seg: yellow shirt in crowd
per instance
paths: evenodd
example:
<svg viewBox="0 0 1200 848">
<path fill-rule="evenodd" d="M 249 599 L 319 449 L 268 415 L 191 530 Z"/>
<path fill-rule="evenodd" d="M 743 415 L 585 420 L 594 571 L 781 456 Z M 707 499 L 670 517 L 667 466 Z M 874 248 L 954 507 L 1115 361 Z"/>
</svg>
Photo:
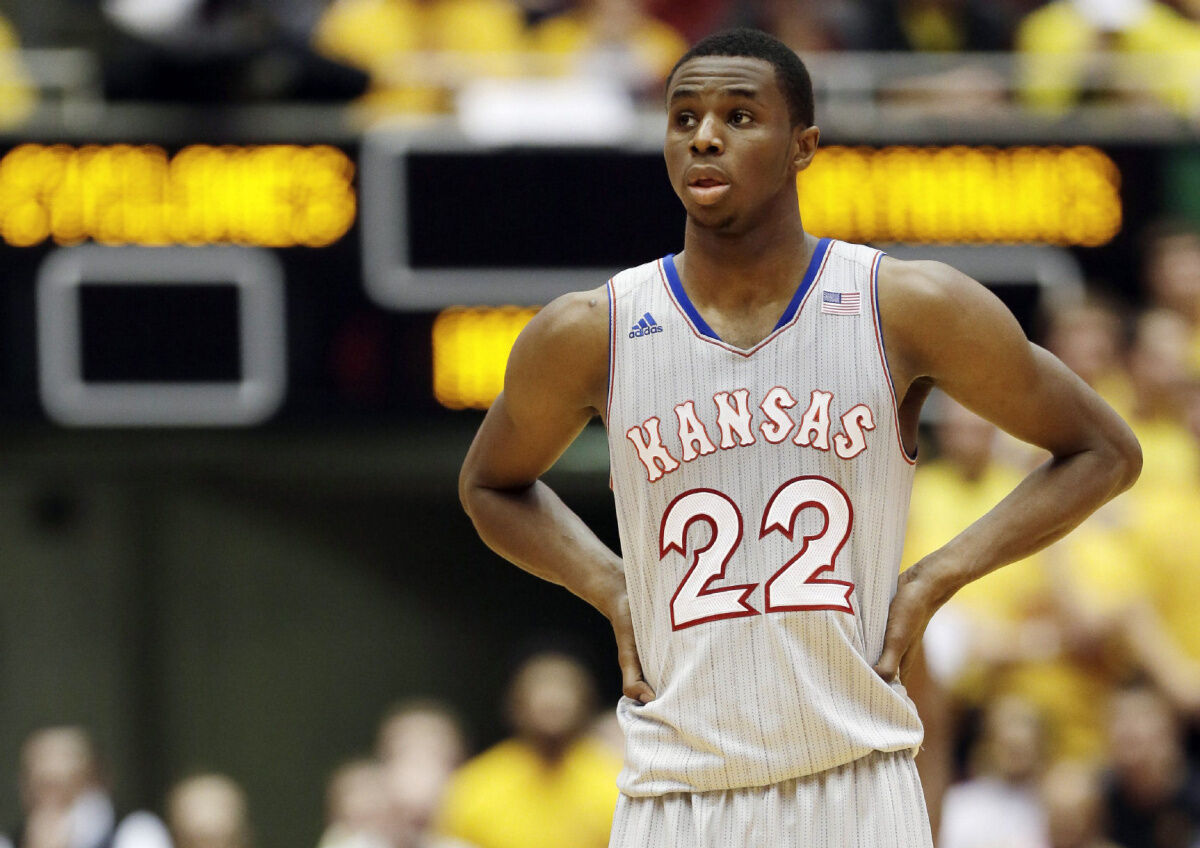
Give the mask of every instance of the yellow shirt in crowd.
<svg viewBox="0 0 1200 848">
<path fill-rule="evenodd" d="M 616 779 L 621 767 L 620 760 L 599 742 L 585 738 L 573 744 L 559 763 L 550 768 L 528 745 L 515 739 L 502 742 L 465 764 L 452 779 L 444 800 L 438 829 L 442 834 L 484 848 L 607 848 L 618 794 Z"/>
<path fill-rule="evenodd" d="M 940 547 L 993 507 L 1018 485 L 1022 477 L 1019 471 L 993 462 L 976 480 L 967 480 L 958 468 L 945 461 L 935 460 L 918 466 L 915 476 L 902 563 L 907 566 Z M 1036 601 L 1042 586 L 1042 574 L 1034 558 L 1004 568 L 968 585 L 955 595 L 954 602 L 982 615 L 1007 620 Z"/>
<path fill-rule="evenodd" d="M 1168 417 L 1158 417 L 1150 419 L 1127 417 L 1127 421 L 1141 445 L 1143 457 L 1142 472 L 1133 491 L 1139 497 L 1165 491 L 1172 492 L 1186 489 L 1193 486 L 1200 477 L 1200 450 L 1195 439 L 1182 424 Z"/>
<path fill-rule="evenodd" d="M 450 111 L 454 77 L 508 76 L 520 71 L 521 52 L 526 48 L 523 13 L 516 4 L 505 0 L 337 0 L 325 12 L 314 34 L 314 46 L 324 54 L 367 70 L 373 76 L 373 91 L 366 96 L 367 105 L 378 110 L 414 113 L 432 113 Z M 436 59 L 429 54 L 445 51 L 445 55 Z"/>
<path fill-rule="evenodd" d="M 8 21 L 0 15 L 0 127 L 17 125 L 28 117 L 35 104 L 34 91 L 18 52 L 20 46 L 15 31 Z"/>
<path fill-rule="evenodd" d="M 548 57 L 557 57 L 559 61 L 551 63 L 553 72 L 563 74 L 577 70 L 573 65 L 575 58 L 584 52 L 602 47 L 596 40 L 594 23 L 583 12 L 573 12 L 552 17 L 541 23 L 532 34 L 533 48 Z M 630 33 L 624 37 L 622 46 L 651 81 L 658 82 L 664 80 L 676 61 L 686 52 L 688 45 L 681 35 L 668 25 L 647 16 L 638 20 Z"/>
<path fill-rule="evenodd" d="M 1091 54 L 1108 48 L 1126 57 L 1158 58 L 1142 67 L 1129 67 L 1116 82 L 1135 84 L 1175 110 L 1188 114 L 1200 106 L 1200 96 L 1196 84 L 1196 71 L 1200 47 L 1200 27 L 1162 2 L 1152 2 L 1139 22 L 1111 36 L 1111 44 L 1076 8 L 1070 0 L 1056 0 L 1025 16 L 1016 32 L 1016 47 L 1023 60 L 1023 97 L 1032 106 L 1054 111 L 1065 110 L 1075 103 L 1090 74 L 1096 72 L 1091 66 Z"/>
<path fill-rule="evenodd" d="M 1194 660 L 1200 661 L 1200 503 L 1200 477 L 1191 486 L 1174 489 L 1143 490 L 1140 481 L 1135 488 L 1133 534 L 1134 565 L 1142 590 L 1149 595 L 1165 629 L 1183 652 Z"/>
</svg>

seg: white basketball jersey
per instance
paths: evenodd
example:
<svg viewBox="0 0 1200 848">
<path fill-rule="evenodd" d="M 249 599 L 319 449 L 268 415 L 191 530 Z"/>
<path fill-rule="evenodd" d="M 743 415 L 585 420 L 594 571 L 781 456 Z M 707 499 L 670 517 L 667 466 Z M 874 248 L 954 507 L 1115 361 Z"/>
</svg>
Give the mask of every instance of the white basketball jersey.
<svg viewBox="0 0 1200 848">
<path fill-rule="evenodd" d="M 792 300 L 772 333 L 748 351 L 719 340 L 687 298 L 670 257 L 622 272 L 609 282 L 611 342 L 608 424 L 612 474 L 630 604 L 644 675 L 658 697 L 644 706 L 625 697 L 617 710 L 626 736 L 626 763 L 619 786 L 629 796 L 719 790 L 771 784 L 837 767 L 871 753 L 919 747 L 923 727 L 902 686 L 885 684 L 871 669 L 882 651 L 887 612 L 896 587 L 913 467 L 900 442 L 896 405 L 882 347 L 875 288 L 880 251 L 822 238 Z"/>
</svg>

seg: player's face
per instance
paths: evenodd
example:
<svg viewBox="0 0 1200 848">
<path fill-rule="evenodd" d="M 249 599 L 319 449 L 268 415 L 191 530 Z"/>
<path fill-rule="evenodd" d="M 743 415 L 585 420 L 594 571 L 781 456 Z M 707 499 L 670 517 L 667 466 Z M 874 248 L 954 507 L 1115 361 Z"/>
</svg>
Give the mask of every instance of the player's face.
<svg viewBox="0 0 1200 848">
<path fill-rule="evenodd" d="M 670 181 L 693 223 L 727 230 L 739 222 L 753 221 L 755 215 L 783 197 L 794 197 L 795 173 L 806 166 L 816 148 L 818 129 L 793 127 L 787 104 L 772 65 L 764 60 L 747 57 L 706 56 L 689 60 L 676 71 L 667 93 L 668 123 L 664 151 Z"/>
</svg>

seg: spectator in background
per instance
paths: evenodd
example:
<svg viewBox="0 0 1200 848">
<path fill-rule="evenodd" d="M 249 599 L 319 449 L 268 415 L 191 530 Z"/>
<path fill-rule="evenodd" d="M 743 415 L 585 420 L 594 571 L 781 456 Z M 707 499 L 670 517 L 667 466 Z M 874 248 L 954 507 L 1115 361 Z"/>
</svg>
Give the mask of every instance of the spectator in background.
<svg viewBox="0 0 1200 848">
<path fill-rule="evenodd" d="M 253 844 L 245 794 L 239 785 L 227 776 L 216 774 L 203 774 L 188 778 L 178 783 L 170 792 L 167 799 L 167 823 L 175 848 L 250 848 Z"/>
<path fill-rule="evenodd" d="M 1117 693 L 1110 706 L 1109 742 L 1111 769 L 1106 797 L 1114 840 L 1124 848 L 1187 848 L 1195 844 L 1200 817 L 1200 783 L 1183 756 L 1181 730 L 1177 719 L 1167 702 L 1149 688 L 1133 688 Z"/>
<path fill-rule="evenodd" d="M 961 590 L 932 620 L 924 641 L 931 667 L 961 705 L 968 708 L 985 706 L 989 700 L 1007 694 L 1018 695 L 1036 706 L 1044 722 L 1049 756 L 1095 760 L 1103 754 L 1104 698 L 1125 670 L 1110 664 L 1110 623 L 1136 574 L 1118 546 L 1105 551 L 1097 580 L 1085 568 L 1087 560 L 1055 547 L 987 576 Z M 1010 491 L 1021 471 L 994 458 L 997 428 L 940 394 L 936 435 L 940 455 L 916 468 L 903 562 L 910 563 L 945 543 L 969 524 L 972 516 L 988 510 Z M 1087 538 L 1082 527 L 1070 539 Z"/>
<path fill-rule="evenodd" d="M 1011 49 L 1014 20 L 1006 3 L 995 0 L 865 0 L 857 6 L 857 14 L 847 19 L 843 40 L 849 49 L 883 51 L 926 52 L 1001 51 Z"/>
<path fill-rule="evenodd" d="M 717 31 L 738 24 L 738 4 L 731 0 L 649 0 L 647 8 L 650 13 L 682 35 L 686 42 L 690 45 Z"/>
<path fill-rule="evenodd" d="M 14 848 L 138 848 L 149 845 L 159 848 L 163 835 L 161 824 L 149 813 L 137 813 L 118 824 L 114 807 L 103 778 L 97 753 L 89 734 L 81 727 L 66 726 L 41 729 L 27 739 L 21 751 L 20 794 L 25 818 L 14 834 Z"/>
<path fill-rule="evenodd" d="M 1133 402 L 1130 381 L 1124 367 L 1124 333 L 1120 307 L 1102 297 L 1093 294 L 1083 302 L 1050 310 L 1045 317 L 1045 326 L 1042 334 L 1044 345 L 1095 390 L 1124 417 L 1129 416 Z"/>
<path fill-rule="evenodd" d="M 1094 768 L 1077 762 L 1063 761 L 1050 768 L 1041 783 L 1041 798 L 1047 825 L 1047 848 L 1119 848 L 1107 838 L 1107 817 L 1104 807 L 1103 788 Z"/>
<path fill-rule="evenodd" d="M 1186 383 L 1183 390 L 1184 423 L 1200 451 L 1200 375 L 1193 375 Z M 1193 490 L 1200 488 L 1200 481 L 1196 481 L 1196 485 L 1189 487 Z"/>
<path fill-rule="evenodd" d="M 1179 710 L 1200 716 L 1200 619 L 1193 614 L 1200 597 L 1200 531 L 1194 518 L 1200 511 L 1200 437 L 1191 437 L 1184 425 L 1183 398 L 1187 385 L 1180 317 L 1166 310 L 1156 310 L 1138 318 L 1136 337 L 1129 359 L 1137 380 L 1133 380 L 1117 366 L 1122 326 L 1114 305 L 1094 297 L 1084 303 L 1051 312 L 1046 325 L 1046 345 L 1141 431 L 1149 473 L 1134 491 L 1107 504 L 1067 538 L 1046 553 L 1053 593 L 1062 614 L 1062 637 L 1078 668 L 1089 667 L 1093 680 L 1115 682 L 1131 674 L 1142 674 Z M 1188 260 L 1179 256 L 1177 268 L 1152 271 L 1159 281 L 1153 295 L 1161 304 L 1188 304 Z"/>
<path fill-rule="evenodd" d="M 1021 55 L 1021 94 L 1028 106 L 1052 112 L 1066 111 L 1091 90 L 1120 91 L 1124 97 L 1158 102 L 1183 114 L 1195 114 L 1200 105 L 1200 26 L 1159 0 L 1054 0 L 1026 16 L 1017 27 L 1016 48 Z M 1107 52 L 1125 60 L 1114 63 L 1104 57 Z"/>
<path fill-rule="evenodd" d="M 382 720 L 378 737 L 377 750 L 383 778 L 385 844 L 390 848 L 449 848 L 450 843 L 429 833 L 434 817 L 442 803 L 448 779 L 464 759 L 466 747 L 461 724 L 454 712 L 438 701 L 423 699 L 403 703 L 392 709 Z"/>
<path fill-rule="evenodd" d="M 1155 305 L 1174 312 L 1186 321 L 1190 334 L 1188 364 L 1193 374 L 1200 374 L 1200 229 L 1185 223 L 1168 221 L 1151 226 L 1143 235 L 1144 288 Z"/>
<path fill-rule="evenodd" d="M 586 735 L 594 709 L 594 683 L 582 664 L 570 656 L 552 652 L 536 654 L 521 664 L 514 677 L 508 697 L 508 718 L 516 734 L 467 762 L 451 781 L 439 822 L 442 832 L 482 848 L 607 848 L 617 797 L 616 778 L 622 764 L 605 746 Z"/>
<path fill-rule="evenodd" d="M 1036 708 L 1022 699 L 1010 695 L 988 703 L 983 716 L 981 733 L 972 756 L 973 774 L 970 779 L 949 788 L 943 801 L 942 820 L 938 842 L 939 848 L 1027 848 L 1041 844 L 1046 830 L 1045 816 L 1038 793 L 1038 782 L 1044 759 L 1043 729 Z"/>
<path fill-rule="evenodd" d="M 838 46 L 832 24 L 837 12 L 845 8 L 848 4 L 829 2 L 798 2 L 794 0 L 758 0 L 755 25 L 773 34 L 795 51 L 806 54 L 832 49 Z"/>
<path fill-rule="evenodd" d="M 1140 487 L 1130 494 L 1129 561 L 1139 576 L 1137 601 L 1123 618 L 1132 647 L 1152 681 L 1174 706 L 1194 719 L 1200 717 L 1200 615 L 1196 615 L 1200 599 L 1200 481 L 1200 465 L 1191 464 L 1191 479 Z M 1200 454 L 1200 382 L 1193 377 L 1177 389 L 1182 431 L 1191 439 L 1192 450 Z M 1168 456 L 1166 462 L 1186 462 L 1186 458 Z"/>
<path fill-rule="evenodd" d="M 326 798 L 326 829 L 317 848 L 389 848 L 386 840 L 387 826 L 387 796 L 383 770 L 379 763 L 370 759 L 359 759 L 348 762 L 337 769 L 330 778 Z"/>
<path fill-rule="evenodd" d="M 911 564 L 951 539 L 978 515 L 987 511 L 1002 499 L 1020 479 L 1020 471 L 995 459 L 996 427 L 940 393 L 933 402 L 938 413 L 935 434 L 938 451 L 936 458 L 917 465 L 902 561 Z M 1012 663 L 1039 649 L 1041 628 L 1025 620 L 1041 595 L 1041 570 L 1030 566 L 1037 558 L 994 573 L 962 589 L 939 615 L 927 648 L 934 668 L 941 668 L 947 683 L 970 704 L 980 704 L 995 682 L 987 670 Z M 1028 636 L 1021 635 L 1026 624 L 1032 626 Z M 948 662 L 938 659 L 950 653 Z"/>
<path fill-rule="evenodd" d="M 929 113 L 948 113 L 960 116 L 999 106 L 1005 100 L 1006 82 L 1003 74 L 989 64 L 973 59 L 963 60 L 950 54 L 1001 51 L 1010 49 L 1014 20 L 1008 3 L 997 0 L 866 0 L 857 6 L 855 14 L 845 15 L 841 21 L 842 41 L 853 49 L 948 55 L 953 61 L 941 62 L 920 73 L 895 75 L 880 82 L 880 96 L 890 103 L 905 105 Z"/>
<path fill-rule="evenodd" d="M 0 129 L 16 126 L 23 122 L 33 110 L 36 100 L 34 90 L 19 53 L 20 46 L 16 32 L 8 20 L 0 14 Z"/>
<path fill-rule="evenodd" d="M 106 98 L 220 104 L 270 100 L 347 101 L 363 93 L 368 82 L 363 72 L 316 54 L 307 42 L 325 0 L 106 0 L 100 5 L 113 32 L 103 61 L 104 89 Z"/>
<path fill-rule="evenodd" d="M 1145 460 L 1139 486 L 1133 493 L 1135 498 L 1166 487 L 1188 487 L 1200 478 L 1200 456 L 1183 423 L 1183 390 L 1190 373 L 1189 362 L 1190 329 L 1186 320 L 1177 313 L 1162 308 L 1146 311 L 1136 321 L 1128 361 L 1133 404 L 1127 421 L 1143 446 Z"/>
<path fill-rule="evenodd" d="M 578 0 L 570 10 L 542 21 L 532 32 L 532 47 L 552 60 L 548 68 L 556 73 L 599 76 L 626 80 L 632 91 L 657 93 L 672 67 L 689 46 L 678 32 L 646 13 L 642 0 Z"/>
<path fill-rule="evenodd" d="M 521 54 L 527 49 L 523 9 L 511 0 L 333 0 L 319 22 L 314 35 L 314 46 L 327 56 L 365 70 L 371 78 L 371 89 L 363 102 L 372 113 L 434 114 L 452 112 L 454 91 L 461 82 L 474 77 L 506 77 L 521 72 Z"/>
</svg>

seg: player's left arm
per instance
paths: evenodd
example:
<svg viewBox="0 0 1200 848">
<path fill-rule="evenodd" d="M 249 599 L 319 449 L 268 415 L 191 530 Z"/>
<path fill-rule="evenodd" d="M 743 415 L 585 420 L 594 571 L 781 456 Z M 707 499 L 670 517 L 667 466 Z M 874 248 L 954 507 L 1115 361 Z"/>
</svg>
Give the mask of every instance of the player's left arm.
<svg viewBox="0 0 1200 848">
<path fill-rule="evenodd" d="M 1141 449 L 1127 425 L 1093 390 L 1051 354 L 1028 341 L 1010 311 L 984 287 L 952 268 L 938 262 L 904 262 L 885 257 L 879 270 L 879 298 L 885 346 L 897 397 L 923 396 L 930 383 L 1014 436 L 1048 451 L 1052 458 L 1029 474 L 1005 499 L 953 539 L 902 573 L 889 613 L 884 649 L 875 669 L 887 680 L 908 664 L 910 649 L 919 639 L 931 615 L 961 587 L 1003 565 L 1024 558 L 1062 537 L 1102 504 L 1133 484 L 1141 470 Z"/>
</svg>

